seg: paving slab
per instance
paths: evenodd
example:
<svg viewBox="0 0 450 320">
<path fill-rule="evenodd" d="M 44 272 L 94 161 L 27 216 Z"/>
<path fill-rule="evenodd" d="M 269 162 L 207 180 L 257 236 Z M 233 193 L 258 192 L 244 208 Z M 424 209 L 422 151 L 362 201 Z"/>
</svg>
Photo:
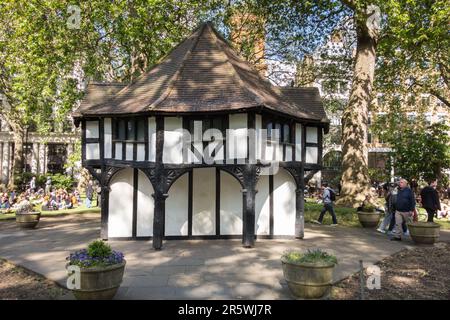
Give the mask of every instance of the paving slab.
<svg viewBox="0 0 450 320">
<path fill-rule="evenodd" d="M 338 257 L 338 264 L 335 270 L 333 281 L 338 282 L 359 270 L 359 261 L 363 260 L 366 265 L 375 263 L 405 248 L 416 247 L 408 237 L 401 242 L 391 242 L 386 235 L 368 229 L 341 227 L 334 228 L 306 224 L 304 240 L 277 240 L 258 239 L 254 248 L 243 248 L 240 240 L 187 240 L 165 241 L 162 251 L 153 251 L 151 241 L 108 241 L 115 250 L 124 252 L 127 264 L 122 285 L 115 298 L 120 299 L 292 299 L 282 273 L 280 257 L 285 251 L 295 249 L 303 250 L 315 248 L 325 249 Z M 100 218 L 98 214 L 85 214 L 57 217 L 43 217 L 36 230 L 19 230 L 13 221 L 0 221 L 0 256 L 43 275 L 65 286 L 67 277 L 65 266 L 69 252 L 83 248 L 90 242 L 98 238 L 100 233 Z M 450 232 L 441 230 L 441 241 L 450 241 Z M 73 295 L 68 294 L 61 299 L 73 299 Z"/>
</svg>

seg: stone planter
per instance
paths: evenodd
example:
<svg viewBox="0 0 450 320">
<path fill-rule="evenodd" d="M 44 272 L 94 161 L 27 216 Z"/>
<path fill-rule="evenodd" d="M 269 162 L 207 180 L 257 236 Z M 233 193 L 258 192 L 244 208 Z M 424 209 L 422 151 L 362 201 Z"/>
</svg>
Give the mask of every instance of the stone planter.
<svg viewBox="0 0 450 320">
<path fill-rule="evenodd" d="M 440 225 L 436 223 L 430 222 L 411 222 L 407 224 L 410 235 L 413 241 L 418 244 L 433 244 L 438 241 L 440 234 Z"/>
<path fill-rule="evenodd" d="M 302 263 L 296 264 L 290 263 L 281 257 L 284 276 L 289 288 L 293 295 L 300 298 L 313 299 L 321 298 L 331 289 L 333 276 L 333 272 L 335 264 L 331 263 L 325 264 Z"/>
<path fill-rule="evenodd" d="M 80 289 L 71 289 L 76 299 L 81 300 L 107 300 L 112 299 L 115 295 L 122 282 L 126 262 L 125 259 L 122 263 L 104 267 L 80 268 L 81 273 L 80 278 Z"/>
<path fill-rule="evenodd" d="M 35 228 L 38 223 L 39 223 L 41 214 L 40 212 L 32 212 L 28 213 L 16 213 L 16 223 L 20 228 L 29 229 Z"/>
<path fill-rule="evenodd" d="M 358 214 L 358 218 L 361 224 L 364 228 L 375 228 L 378 226 L 381 215 L 377 212 L 373 211 L 372 212 L 368 212 L 358 211 L 357 214 Z"/>
</svg>

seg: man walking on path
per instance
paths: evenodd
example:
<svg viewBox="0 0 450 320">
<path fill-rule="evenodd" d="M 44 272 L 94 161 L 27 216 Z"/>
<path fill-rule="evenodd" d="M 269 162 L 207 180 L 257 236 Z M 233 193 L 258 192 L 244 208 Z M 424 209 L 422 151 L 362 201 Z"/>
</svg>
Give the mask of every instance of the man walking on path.
<svg viewBox="0 0 450 320">
<path fill-rule="evenodd" d="M 441 208 L 438 194 L 436 190 L 437 183 L 437 179 L 429 182 L 429 185 L 423 188 L 420 194 L 421 198 L 421 202 L 424 209 L 427 211 L 428 217 L 427 221 L 429 222 L 433 222 L 433 217 L 437 214 L 437 210 L 441 210 Z"/>
<path fill-rule="evenodd" d="M 411 221 L 412 216 L 415 205 L 415 198 L 414 194 L 410 188 L 408 187 L 408 183 L 406 179 L 400 179 L 399 184 L 399 188 L 395 208 L 396 206 L 395 219 L 395 226 L 392 240 L 397 241 L 401 241 L 402 231 L 402 223 Z"/>
<path fill-rule="evenodd" d="M 331 226 L 337 226 L 337 220 L 336 215 L 334 211 L 333 204 L 334 199 L 335 201 L 335 195 L 334 197 L 335 191 L 330 188 L 329 188 L 327 183 L 323 183 L 323 192 L 322 196 L 324 207 L 321 212 L 318 220 L 314 220 L 313 222 L 317 224 L 322 224 L 323 218 L 326 212 L 329 211 L 332 217 L 333 223 Z"/>
</svg>

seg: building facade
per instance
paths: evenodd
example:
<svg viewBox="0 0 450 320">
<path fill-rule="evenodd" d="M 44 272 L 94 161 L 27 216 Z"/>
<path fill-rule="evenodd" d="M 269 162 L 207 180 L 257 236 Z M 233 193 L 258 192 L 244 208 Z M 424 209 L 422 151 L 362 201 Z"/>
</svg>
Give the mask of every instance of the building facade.
<svg viewBox="0 0 450 320">
<path fill-rule="evenodd" d="M 89 84 L 86 96 L 78 110 L 73 114 L 75 122 L 82 127 L 82 163 L 99 182 L 102 188 L 102 215 L 101 238 L 153 239 L 153 247 L 161 250 L 163 239 L 230 238 L 241 238 L 245 247 L 252 247 L 256 237 L 304 237 L 304 185 L 321 167 L 323 134 L 327 132 L 329 125 L 317 88 L 285 88 L 273 86 L 261 77 L 258 71 L 236 54 L 228 43 L 209 22 L 202 25 L 189 37 L 178 45 L 158 64 L 126 87 L 116 84 Z"/>
<path fill-rule="evenodd" d="M 23 172 L 30 172 L 36 174 L 46 174 L 65 173 L 64 168 L 68 155 L 72 153 L 77 142 L 79 142 L 79 135 L 76 131 L 71 121 L 69 121 L 62 126 L 53 129 L 49 134 L 39 134 L 32 125 L 26 130 L 23 142 Z M 13 155 L 15 146 L 12 131 L 10 127 L 0 114 L 0 184 L 7 185 L 11 178 L 12 172 Z"/>
</svg>

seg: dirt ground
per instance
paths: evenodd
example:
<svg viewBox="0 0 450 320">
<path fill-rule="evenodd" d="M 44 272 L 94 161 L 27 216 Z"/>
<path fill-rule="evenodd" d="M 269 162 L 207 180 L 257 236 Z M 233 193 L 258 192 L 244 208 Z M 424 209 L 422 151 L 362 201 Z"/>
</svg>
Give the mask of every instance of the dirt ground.
<svg viewBox="0 0 450 320">
<path fill-rule="evenodd" d="M 438 243 L 433 246 L 425 247 L 417 247 L 413 249 L 406 249 L 377 263 L 381 271 L 381 289 L 364 290 L 365 299 L 374 300 L 401 300 L 410 299 L 450 300 L 450 243 Z M 331 299 L 360 299 L 361 295 L 359 273 L 354 275 L 342 281 L 333 287 Z"/>
<path fill-rule="evenodd" d="M 3 259 L 0 259 L 0 300 L 49 300 L 56 299 L 66 293 L 67 289 L 62 288 L 53 282 L 40 275 L 26 269 L 17 266 Z"/>
<path fill-rule="evenodd" d="M 418 247 L 411 249 L 406 249 L 394 255 L 383 260 L 377 264 L 381 270 L 381 289 L 371 290 L 364 288 L 365 299 L 375 300 L 408 299 L 419 299 L 450 300 L 450 243 L 439 243 L 429 247 Z M 0 259 L 0 299 L 31 299 L 35 300 L 48 299 L 57 299 L 69 291 L 42 276 L 21 267 L 13 265 L 4 259 Z M 334 285 L 332 291 L 331 298 L 336 300 L 351 299 L 360 299 L 360 279 L 358 273 Z"/>
</svg>

